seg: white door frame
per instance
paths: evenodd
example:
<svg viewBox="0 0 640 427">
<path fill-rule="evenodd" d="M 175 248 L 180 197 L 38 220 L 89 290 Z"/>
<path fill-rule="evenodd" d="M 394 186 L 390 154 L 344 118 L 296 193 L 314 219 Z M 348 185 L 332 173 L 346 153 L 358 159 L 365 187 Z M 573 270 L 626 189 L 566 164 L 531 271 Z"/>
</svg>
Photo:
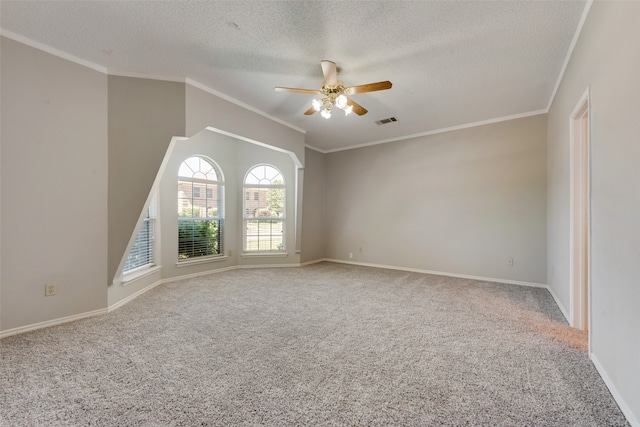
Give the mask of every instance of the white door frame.
<svg viewBox="0 0 640 427">
<path fill-rule="evenodd" d="M 589 346 L 590 348 L 591 296 L 590 286 L 591 278 L 590 261 L 591 257 L 590 244 L 591 229 L 590 220 L 590 135 L 591 131 L 590 120 L 591 115 L 590 94 L 590 88 L 588 87 L 573 110 L 570 116 L 570 318 L 571 326 L 589 331 Z"/>
</svg>

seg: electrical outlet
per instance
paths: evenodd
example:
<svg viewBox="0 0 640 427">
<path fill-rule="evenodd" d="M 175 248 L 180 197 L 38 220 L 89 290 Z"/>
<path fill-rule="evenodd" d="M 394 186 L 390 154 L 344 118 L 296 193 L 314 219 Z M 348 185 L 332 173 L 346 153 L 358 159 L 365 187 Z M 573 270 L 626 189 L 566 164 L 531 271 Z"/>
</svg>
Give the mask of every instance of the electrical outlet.
<svg viewBox="0 0 640 427">
<path fill-rule="evenodd" d="M 363 248 L 361 247 L 359 247 L 359 253 L 362 253 L 363 252 Z"/>
<path fill-rule="evenodd" d="M 232 250 L 228 250 L 228 256 L 231 257 L 232 255 Z"/>
<path fill-rule="evenodd" d="M 509 266 L 513 266 L 514 264 L 514 262 L 513 257 L 508 257 L 507 261 L 507 265 Z"/>
<path fill-rule="evenodd" d="M 352 259 L 353 257 L 353 253 L 351 252 L 349 252 L 349 259 Z"/>
<path fill-rule="evenodd" d="M 55 285 L 51 284 L 45 284 L 45 296 L 54 296 L 56 293 L 56 289 Z"/>
</svg>

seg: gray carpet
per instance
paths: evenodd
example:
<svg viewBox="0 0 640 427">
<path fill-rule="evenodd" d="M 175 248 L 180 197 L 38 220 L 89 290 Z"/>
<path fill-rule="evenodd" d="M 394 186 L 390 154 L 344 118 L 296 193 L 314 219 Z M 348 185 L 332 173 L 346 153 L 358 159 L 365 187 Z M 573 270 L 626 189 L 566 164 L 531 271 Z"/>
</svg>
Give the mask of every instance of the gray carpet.
<svg viewBox="0 0 640 427">
<path fill-rule="evenodd" d="M 228 425 L 437 426 L 441 425 L 540 426 L 605 426 L 628 425 L 586 354 L 586 335 L 567 326 L 547 290 L 379 269 L 324 263 L 298 268 L 239 270 L 161 285 L 110 314 L 3 339 L 0 384 L 1 423 L 5 426 L 189 426 Z"/>
</svg>

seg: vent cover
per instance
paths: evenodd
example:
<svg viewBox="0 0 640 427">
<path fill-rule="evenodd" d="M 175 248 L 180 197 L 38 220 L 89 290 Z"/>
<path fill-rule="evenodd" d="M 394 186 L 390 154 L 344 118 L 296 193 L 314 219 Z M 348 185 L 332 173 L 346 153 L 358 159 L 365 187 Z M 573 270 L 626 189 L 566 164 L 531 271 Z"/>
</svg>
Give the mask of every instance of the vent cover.
<svg viewBox="0 0 640 427">
<path fill-rule="evenodd" d="M 387 118 L 379 120 L 375 122 L 376 124 L 381 125 L 390 123 L 398 121 L 396 117 L 389 117 L 391 118 Z"/>
</svg>

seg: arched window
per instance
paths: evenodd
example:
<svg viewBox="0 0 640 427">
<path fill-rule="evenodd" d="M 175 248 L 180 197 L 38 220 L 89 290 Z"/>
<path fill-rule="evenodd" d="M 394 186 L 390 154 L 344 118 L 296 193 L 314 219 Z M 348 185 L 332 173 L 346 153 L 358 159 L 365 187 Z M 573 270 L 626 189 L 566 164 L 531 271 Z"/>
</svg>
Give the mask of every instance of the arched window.
<svg viewBox="0 0 640 427">
<path fill-rule="evenodd" d="M 244 231 L 244 251 L 252 252 L 261 251 L 272 252 L 285 250 L 285 182 L 279 170 L 269 165 L 259 165 L 254 167 L 246 174 L 244 182 L 244 207 L 243 211 Z"/>
<path fill-rule="evenodd" d="M 181 164 L 178 173 L 178 260 L 182 261 L 205 256 L 218 256 L 223 254 L 224 211 L 223 207 L 224 193 L 224 180 L 220 170 L 213 161 L 199 156 L 195 156 L 187 159 Z"/>
</svg>

